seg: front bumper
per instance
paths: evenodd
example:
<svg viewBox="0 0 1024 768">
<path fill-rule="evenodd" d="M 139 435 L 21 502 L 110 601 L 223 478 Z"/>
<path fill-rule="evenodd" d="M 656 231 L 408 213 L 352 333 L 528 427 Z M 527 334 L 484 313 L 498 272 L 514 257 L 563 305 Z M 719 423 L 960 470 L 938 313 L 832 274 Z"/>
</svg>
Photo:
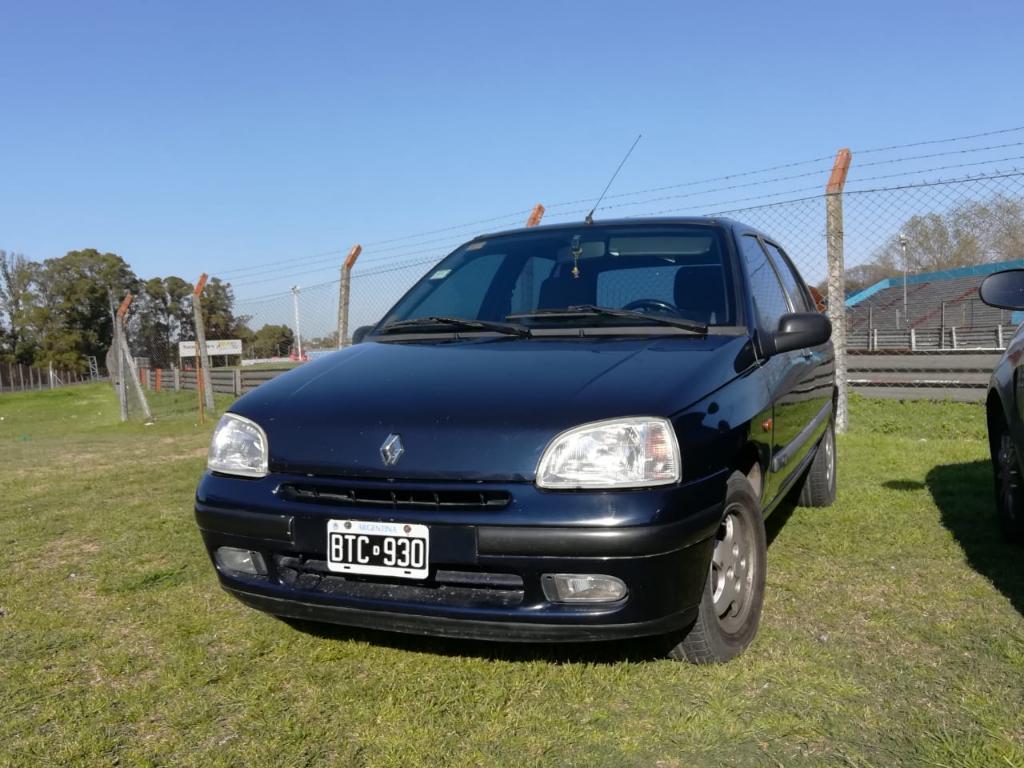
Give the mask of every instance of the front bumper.
<svg viewBox="0 0 1024 768">
<path fill-rule="evenodd" d="M 223 588 L 249 606 L 280 616 L 375 629 L 462 638 L 547 642 L 616 639 L 660 634 L 683 628 L 693 622 L 709 568 L 714 534 L 721 519 L 724 490 L 713 478 L 687 486 L 624 492 L 554 493 L 514 484 L 503 486 L 512 500 L 504 510 L 457 511 L 367 508 L 304 503 L 278 494 L 282 477 L 254 481 L 206 475 L 197 490 L 196 517 L 210 556 L 220 545 L 260 551 L 268 567 L 266 577 L 248 577 L 217 570 Z M 430 575 L 423 581 L 344 576 L 325 569 L 326 521 L 333 518 L 423 523 L 431 528 Z M 626 583 L 629 595 L 616 603 L 570 604 L 549 602 L 542 588 L 542 576 L 553 573 L 595 573 L 615 576 Z"/>
</svg>

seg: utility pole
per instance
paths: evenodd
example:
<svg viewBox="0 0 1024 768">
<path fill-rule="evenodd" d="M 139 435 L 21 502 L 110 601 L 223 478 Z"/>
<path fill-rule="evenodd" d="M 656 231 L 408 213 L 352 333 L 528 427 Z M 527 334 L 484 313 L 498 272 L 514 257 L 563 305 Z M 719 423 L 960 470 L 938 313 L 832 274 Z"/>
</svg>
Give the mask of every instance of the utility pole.
<svg viewBox="0 0 1024 768">
<path fill-rule="evenodd" d="M 903 288 L 904 322 L 909 326 L 909 317 L 907 309 L 908 304 L 907 299 L 907 275 L 908 271 L 907 248 L 908 240 L 904 232 L 899 232 L 899 240 L 902 254 L 903 266 Z"/>
<path fill-rule="evenodd" d="M 337 348 L 340 349 L 346 345 L 349 334 L 349 310 L 351 279 L 351 271 L 362 250 L 361 244 L 356 244 L 350 250 L 341 268 L 339 295 L 339 303 L 337 333 Z"/>
<path fill-rule="evenodd" d="M 299 305 L 299 296 L 300 290 L 297 285 L 291 288 L 293 297 L 294 313 L 294 327 L 296 342 L 296 349 L 298 361 L 302 362 L 302 348 L 300 324 Z"/>
<path fill-rule="evenodd" d="M 208 277 L 206 273 L 202 273 L 194 289 L 192 303 L 196 337 L 196 356 L 197 390 L 205 403 L 205 409 L 212 412 L 214 408 L 212 380 L 209 374 L 209 362 L 205 334 L 205 329 L 201 305 L 201 294 L 206 284 Z M 201 408 L 200 413 L 200 421 L 204 421 L 204 415 Z"/>
</svg>

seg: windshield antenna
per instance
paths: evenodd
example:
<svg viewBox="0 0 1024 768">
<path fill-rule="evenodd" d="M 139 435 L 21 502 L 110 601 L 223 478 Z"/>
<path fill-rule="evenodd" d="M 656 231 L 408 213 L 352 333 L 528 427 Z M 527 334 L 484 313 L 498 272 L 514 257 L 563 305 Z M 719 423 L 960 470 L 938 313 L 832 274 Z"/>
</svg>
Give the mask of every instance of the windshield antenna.
<svg viewBox="0 0 1024 768">
<path fill-rule="evenodd" d="M 634 148 L 642 137 L 642 133 L 638 135 L 622 160 L 591 210 L 587 215 L 584 222 L 589 225 L 593 224 L 593 215 L 602 200 L 623 166 L 630 156 Z"/>
</svg>

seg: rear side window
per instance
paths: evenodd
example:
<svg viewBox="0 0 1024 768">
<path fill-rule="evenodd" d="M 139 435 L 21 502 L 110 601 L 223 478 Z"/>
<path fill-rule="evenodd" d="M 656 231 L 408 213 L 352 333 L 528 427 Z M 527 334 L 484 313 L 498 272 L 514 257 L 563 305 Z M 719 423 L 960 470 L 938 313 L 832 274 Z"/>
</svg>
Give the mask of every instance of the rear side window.
<svg viewBox="0 0 1024 768">
<path fill-rule="evenodd" d="M 746 235 L 739 238 L 740 251 L 750 279 L 750 286 L 754 304 L 758 315 L 760 325 L 764 330 L 777 331 L 781 316 L 791 311 L 789 302 L 775 270 L 770 263 L 764 250 L 757 239 L 752 236 Z"/>
<path fill-rule="evenodd" d="M 790 263 L 781 250 L 771 242 L 765 241 L 765 245 L 772 261 L 782 281 L 784 287 L 796 311 L 808 312 L 812 310 L 803 287 L 798 280 Z"/>
</svg>

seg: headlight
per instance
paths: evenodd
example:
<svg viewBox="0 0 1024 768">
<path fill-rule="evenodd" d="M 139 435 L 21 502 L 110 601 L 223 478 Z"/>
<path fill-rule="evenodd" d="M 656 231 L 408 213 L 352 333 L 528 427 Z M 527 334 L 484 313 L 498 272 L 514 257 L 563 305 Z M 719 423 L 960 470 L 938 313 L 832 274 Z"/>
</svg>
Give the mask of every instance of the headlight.
<svg viewBox="0 0 1024 768">
<path fill-rule="evenodd" d="M 268 462 L 268 442 L 263 429 L 249 419 L 226 412 L 221 418 L 214 433 L 208 455 L 208 468 L 212 471 L 226 474 L 250 477 L 262 477 L 267 474 Z"/>
<path fill-rule="evenodd" d="M 681 457 L 675 433 L 670 423 L 665 419 L 650 417 L 632 417 L 585 424 L 563 432 L 549 444 L 538 465 L 535 482 L 540 488 L 557 489 L 594 488 L 622 488 L 661 485 L 677 482 L 681 475 Z"/>
</svg>

